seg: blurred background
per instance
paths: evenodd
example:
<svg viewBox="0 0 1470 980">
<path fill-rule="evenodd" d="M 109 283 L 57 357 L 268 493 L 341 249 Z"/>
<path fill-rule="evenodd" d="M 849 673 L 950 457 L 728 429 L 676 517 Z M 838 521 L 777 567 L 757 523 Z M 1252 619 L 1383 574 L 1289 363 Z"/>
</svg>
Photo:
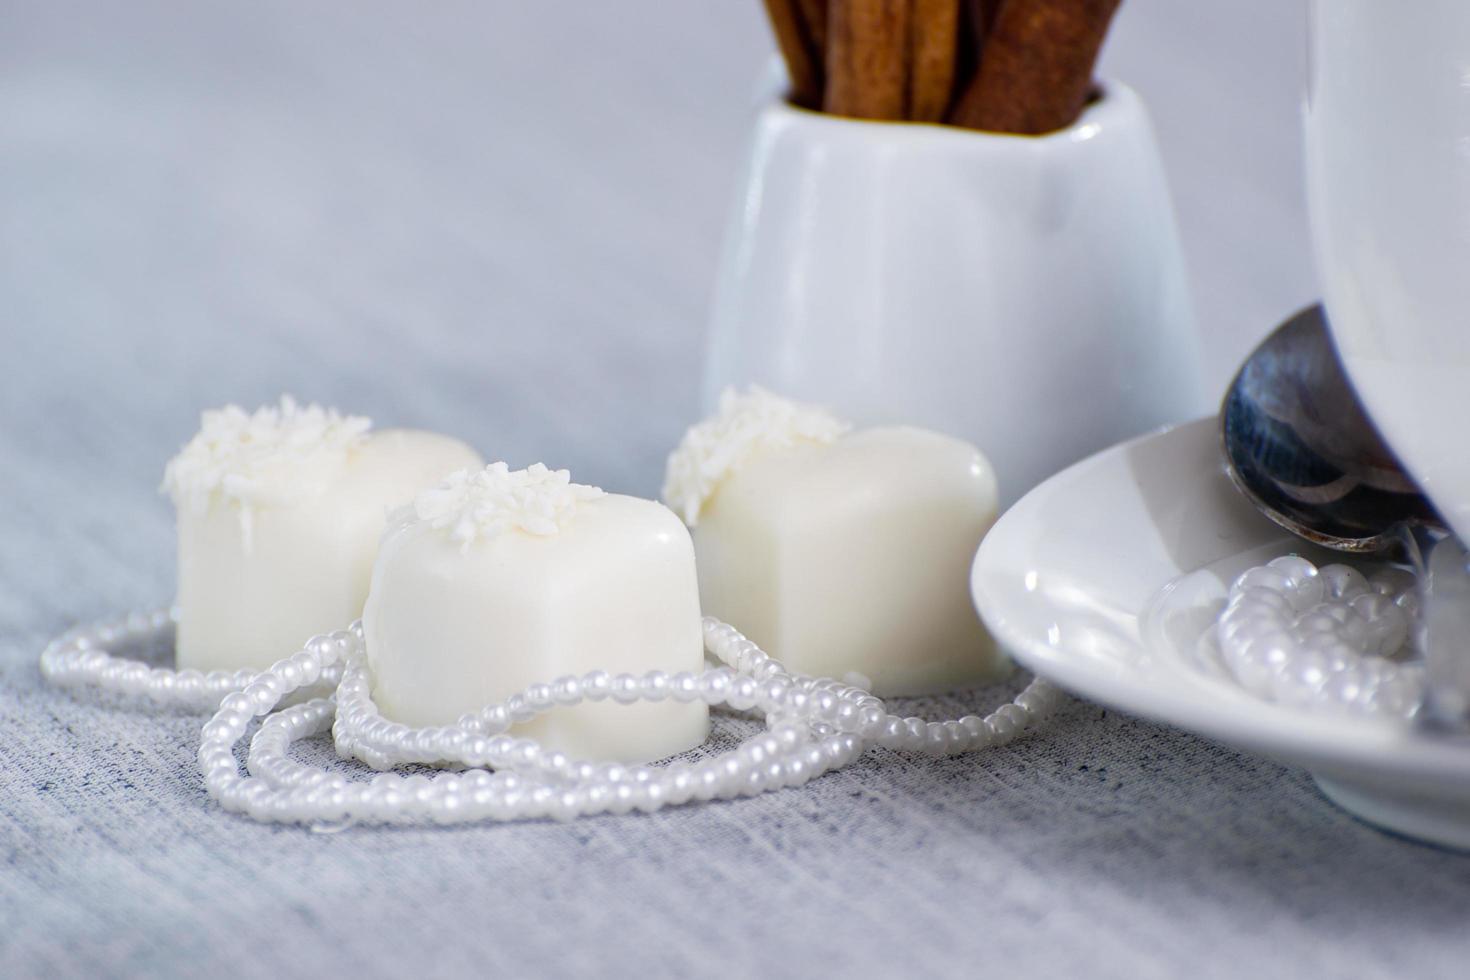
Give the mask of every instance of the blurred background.
<svg viewBox="0 0 1470 980">
<path fill-rule="evenodd" d="M 156 601 L 170 589 L 170 509 L 153 494 L 164 460 L 193 432 L 200 409 L 233 401 L 252 407 L 288 392 L 371 416 L 380 424 L 447 429 L 516 466 L 542 459 L 610 489 L 655 494 L 665 454 L 697 411 L 698 366 L 714 267 L 760 75 L 774 47 L 758 0 L 704 4 L 646 0 L 556 5 L 479 0 L 213 3 L 0 0 L 0 326 L 9 376 L 0 389 L 0 459 L 12 556 L 53 548 L 55 566 L 2 569 L 30 587 L 0 596 L 0 610 L 38 625 Z M 1101 69 L 1134 85 L 1151 105 L 1171 179 L 1215 396 L 1248 348 L 1283 316 L 1315 298 L 1302 195 L 1299 122 L 1305 52 L 1303 0 L 1124 0 Z M 98 608 L 41 609 L 94 562 L 133 584 Z M 86 494 L 105 471 L 107 487 L 137 487 L 129 496 Z M 67 527 L 58 529 L 54 499 L 67 493 Z"/>
</svg>

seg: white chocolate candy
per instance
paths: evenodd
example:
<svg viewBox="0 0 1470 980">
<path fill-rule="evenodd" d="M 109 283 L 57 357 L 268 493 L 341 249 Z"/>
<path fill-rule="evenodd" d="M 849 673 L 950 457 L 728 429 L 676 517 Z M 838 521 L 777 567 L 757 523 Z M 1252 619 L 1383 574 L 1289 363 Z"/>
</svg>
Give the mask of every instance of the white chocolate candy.
<svg viewBox="0 0 1470 980">
<path fill-rule="evenodd" d="M 815 410 L 799 406 L 776 412 L 771 394 L 757 390 L 748 395 L 726 394 L 719 417 L 694 428 L 670 459 L 665 497 L 692 525 L 699 568 L 701 603 L 706 613 L 730 623 L 793 671 L 820 676 L 865 676 L 878 696 L 928 694 L 995 680 L 1009 669 L 973 609 L 968 587 L 970 567 L 979 542 L 997 517 L 997 484 L 988 462 L 974 446 L 941 434 L 909 427 L 877 428 L 844 435 L 841 423 L 813 424 Z"/>
<path fill-rule="evenodd" d="M 571 484 L 566 473 L 539 466 L 512 472 L 499 463 L 479 471 L 458 473 L 399 514 L 381 547 L 364 616 L 364 635 L 375 703 L 385 717 L 413 726 L 443 725 L 532 685 L 600 669 L 608 674 L 699 671 L 703 664 L 703 639 L 693 548 L 688 532 L 674 514 L 658 503 Z M 660 702 L 625 705 L 603 701 L 553 710 L 515 728 L 552 750 L 583 758 L 637 763 L 667 756 L 701 744 L 708 732 L 708 710 L 703 703 Z"/>
<path fill-rule="evenodd" d="M 251 415 L 235 407 L 205 413 L 200 433 L 168 464 L 164 484 L 177 506 L 179 620 L 176 644 L 177 667 L 206 671 L 264 667 L 289 654 L 314 634 L 340 629 L 360 616 L 387 514 L 453 469 L 479 464 L 479 455 L 458 440 L 427 432 L 400 430 L 371 431 L 368 420 L 283 399 L 281 406 L 264 408 Z"/>
</svg>

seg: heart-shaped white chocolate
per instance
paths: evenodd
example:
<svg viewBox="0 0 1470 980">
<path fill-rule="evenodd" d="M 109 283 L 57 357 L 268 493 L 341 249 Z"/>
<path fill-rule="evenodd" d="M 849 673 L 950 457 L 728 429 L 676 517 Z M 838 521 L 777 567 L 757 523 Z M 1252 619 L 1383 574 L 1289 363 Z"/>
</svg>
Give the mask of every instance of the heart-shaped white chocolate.
<svg viewBox="0 0 1470 980">
<path fill-rule="evenodd" d="M 367 421 L 287 401 L 249 416 L 235 408 L 207 414 L 201 432 L 170 465 L 164 483 L 178 505 L 178 623 L 176 650 L 177 667 L 207 671 L 267 667 L 315 634 L 342 628 L 360 616 L 387 513 L 453 470 L 480 463 L 479 454 L 457 440 L 430 432 L 403 430 L 368 431 Z"/>
<path fill-rule="evenodd" d="M 878 696 L 918 695 L 968 687 L 994 679 L 1008 668 L 976 615 L 968 591 L 969 569 L 978 545 L 998 514 L 996 481 L 988 461 L 973 445 L 941 434 L 906 426 L 860 430 L 825 443 L 803 442 L 778 451 L 755 454 L 725 476 L 703 502 L 694 531 L 703 611 L 734 625 L 794 671 L 815 676 L 864 677 Z"/>
<path fill-rule="evenodd" d="M 451 725 L 463 715 L 507 698 L 535 682 L 598 671 L 644 677 L 650 672 L 699 672 L 703 663 L 703 640 L 693 548 L 687 530 L 669 509 L 655 502 L 570 483 L 566 473 L 537 466 L 516 472 L 498 463 L 477 472 L 455 473 L 442 485 L 424 493 L 396 521 L 381 546 L 363 619 L 365 647 L 373 679 L 373 698 L 385 717 L 413 726 Z M 669 702 L 640 704 L 588 703 L 549 712 L 515 729 L 554 750 L 578 757 L 642 763 L 684 751 L 704 741 L 709 726 L 706 704 Z M 627 692 L 609 691 L 615 702 Z"/>
</svg>

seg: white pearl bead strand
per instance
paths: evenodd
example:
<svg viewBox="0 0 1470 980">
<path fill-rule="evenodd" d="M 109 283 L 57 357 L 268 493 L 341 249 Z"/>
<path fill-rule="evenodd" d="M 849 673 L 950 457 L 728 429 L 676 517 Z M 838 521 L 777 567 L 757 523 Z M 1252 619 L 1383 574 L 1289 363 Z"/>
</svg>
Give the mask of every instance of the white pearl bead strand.
<svg viewBox="0 0 1470 980">
<path fill-rule="evenodd" d="M 1391 568 L 1367 578 L 1353 567 L 1337 564 L 1320 568 L 1298 556 L 1285 556 L 1246 571 L 1236 579 L 1214 630 L 1223 663 L 1243 687 L 1263 698 L 1310 709 L 1407 718 L 1417 709 L 1426 686 L 1423 663 L 1403 659 L 1411 653 L 1409 637 L 1419 602 L 1411 574 Z"/>
<path fill-rule="evenodd" d="M 447 726 L 415 729 L 383 719 L 372 703 L 360 625 L 309 641 L 306 648 L 265 671 L 242 691 L 229 695 L 203 730 L 199 758 L 207 791 L 227 809 L 263 821 L 329 825 L 345 823 L 461 823 L 651 811 L 691 801 L 734 798 L 797 785 L 855 760 L 871 746 L 948 756 L 1008 742 L 1053 712 L 1064 695 L 1040 678 L 993 714 L 933 723 L 889 714 L 880 698 L 840 681 L 794 676 L 727 624 L 705 619 L 706 649 L 724 665 L 700 673 L 613 675 L 600 671 L 536 685 Z M 634 766 L 573 759 L 507 732 L 512 725 L 557 707 L 608 699 L 624 704 L 664 700 L 695 701 L 764 714 L 767 728 L 737 748 L 700 761 Z M 380 770 L 413 763 L 470 768 L 428 776 L 382 772 L 366 781 L 315 768 L 289 758 L 291 743 L 332 729 L 338 753 Z M 317 682 L 336 667 L 342 673 L 335 699 L 319 698 L 276 711 L 282 699 Z M 233 750 L 255 718 L 265 719 L 249 744 L 246 776 L 240 770 Z"/>
<path fill-rule="evenodd" d="M 255 670 L 201 672 L 193 669 L 176 670 L 117 655 L 114 651 L 128 646 L 153 645 L 170 639 L 177 619 L 170 609 L 156 609 L 73 629 L 52 641 L 40 655 L 39 666 L 43 678 L 51 684 L 72 689 L 91 689 L 131 698 L 140 698 L 160 706 L 199 712 L 216 710 L 224 696 L 242 689 L 259 675 Z"/>
</svg>

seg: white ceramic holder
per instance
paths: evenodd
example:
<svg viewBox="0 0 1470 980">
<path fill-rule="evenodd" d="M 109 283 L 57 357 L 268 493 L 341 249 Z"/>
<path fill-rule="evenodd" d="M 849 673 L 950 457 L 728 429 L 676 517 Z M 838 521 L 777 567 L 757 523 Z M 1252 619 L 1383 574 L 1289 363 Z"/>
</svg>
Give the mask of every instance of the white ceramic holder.
<svg viewBox="0 0 1470 980">
<path fill-rule="evenodd" d="M 1101 96 L 1071 127 L 1042 137 L 991 134 L 937 125 L 859 121 L 797 109 L 773 93 L 759 111 L 746 172 L 734 207 L 714 298 L 704 389 L 707 413 L 725 386 L 759 383 L 783 395 L 826 405 L 862 425 L 901 422 L 945 431 L 976 443 L 996 465 L 1002 506 L 1065 465 L 1127 437 L 1207 411 L 1184 271 L 1165 177 L 1145 106 L 1128 86 L 1108 80 Z"/>
</svg>

